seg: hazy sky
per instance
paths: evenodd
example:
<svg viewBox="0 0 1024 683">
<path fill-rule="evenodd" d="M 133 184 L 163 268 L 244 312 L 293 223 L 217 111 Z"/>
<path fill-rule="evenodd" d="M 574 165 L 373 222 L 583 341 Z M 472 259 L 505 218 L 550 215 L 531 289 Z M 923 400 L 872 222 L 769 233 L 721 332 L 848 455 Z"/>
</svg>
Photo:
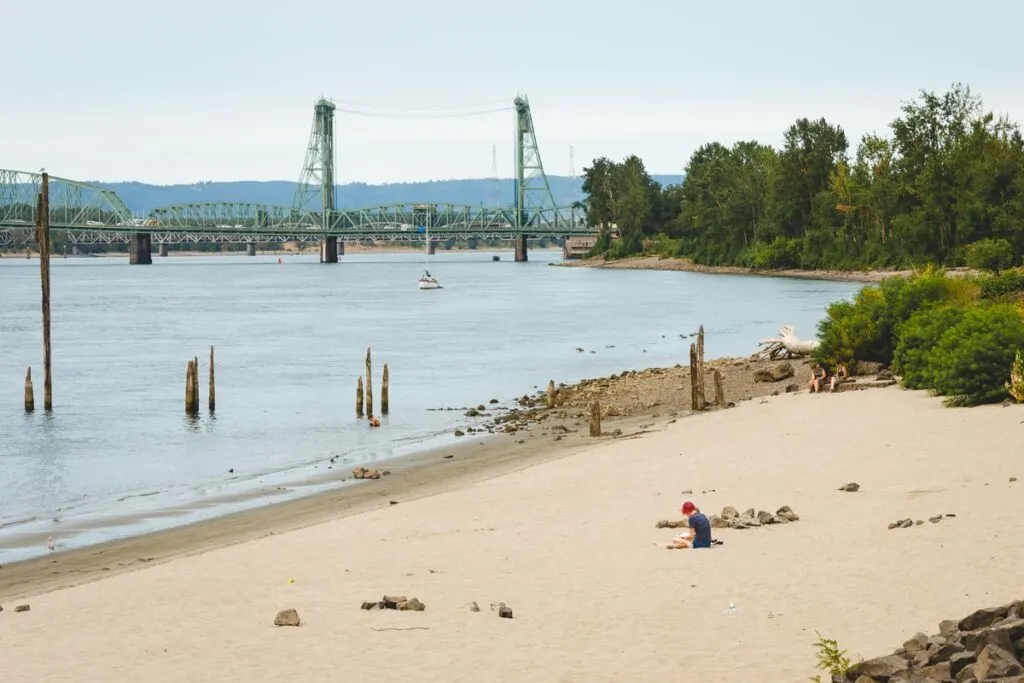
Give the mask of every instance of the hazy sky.
<svg viewBox="0 0 1024 683">
<path fill-rule="evenodd" d="M 627 3 L 604 0 L 429 0 L 287 0 L 173 0 L 11 1 L 2 9 L 3 49 L 9 58 L 0 87 L 0 168 L 38 170 L 82 180 L 188 183 L 200 180 L 297 179 L 302 165 L 315 101 L 321 93 L 336 100 L 337 181 L 370 183 L 490 176 L 494 143 L 500 177 L 512 175 L 513 100 L 517 90 L 529 95 L 546 171 L 564 175 L 570 171 L 569 147 L 574 145 L 577 174 L 596 156 L 641 155 L 653 173 L 680 173 L 694 149 L 708 140 L 756 139 L 776 144 L 794 118 L 823 116 L 844 126 L 853 142 L 870 130 L 884 130 L 903 102 L 924 89 L 944 92 L 953 81 L 968 83 L 996 111 L 1024 121 L 1019 31 L 1024 22 L 1024 3 L 1014 0 L 974 3 L 945 0 L 861 0 L 839 3 L 786 0 L 649 0 Z M 422 118 L 422 112 L 463 113 L 505 106 L 509 109 L 476 117 Z M 344 112 L 345 108 L 387 115 L 373 117 Z"/>
</svg>

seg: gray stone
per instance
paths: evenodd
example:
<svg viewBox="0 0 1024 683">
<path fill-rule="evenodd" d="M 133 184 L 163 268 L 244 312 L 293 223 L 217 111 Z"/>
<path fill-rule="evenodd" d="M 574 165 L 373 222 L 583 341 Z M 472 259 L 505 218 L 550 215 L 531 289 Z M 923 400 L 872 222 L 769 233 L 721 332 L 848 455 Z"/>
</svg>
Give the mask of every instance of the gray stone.
<svg viewBox="0 0 1024 683">
<path fill-rule="evenodd" d="M 1000 678 L 1012 676 L 1018 676 L 1024 673 L 1024 668 L 1012 653 L 995 645 L 986 645 L 978 654 L 974 672 L 979 681 L 984 681 L 995 678 Z"/>
<path fill-rule="evenodd" d="M 980 609 L 960 621 L 958 625 L 958 630 L 963 631 L 972 631 L 988 627 L 1005 618 L 1009 612 L 1009 605 L 1005 605 L 998 607 Z"/>
<path fill-rule="evenodd" d="M 425 611 L 425 605 L 421 601 L 414 597 L 410 599 L 402 602 L 397 605 L 397 609 L 401 611 Z"/>
<path fill-rule="evenodd" d="M 778 509 L 776 513 L 778 517 L 785 519 L 790 522 L 794 522 L 799 521 L 799 517 L 789 506 L 785 505 Z"/>
<path fill-rule="evenodd" d="M 726 506 L 722 509 L 721 516 L 724 520 L 729 520 L 738 517 L 739 515 L 738 511 L 734 507 L 730 506 Z"/>
<path fill-rule="evenodd" d="M 839 491 L 850 492 L 855 492 L 859 491 L 860 485 L 855 482 L 851 482 L 842 486 L 838 489 Z"/>
<path fill-rule="evenodd" d="M 15 613 L 18 613 L 30 611 L 30 604 L 22 604 L 16 606 L 14 610 Z"/>
<path fill-rule="evenodd" d="M 759 523 L 763 525 L 771 524 L 775 523 L 775 516 L 763 510 L 758 512 L 756 518 Z"/>
<path fill-rule="evenodd" d="M 300 619 L 295 609 L 287 609 L 279 612 L 276 616 L 274 622 L 275 626 L 291 626 L 295 627 L 300 625 Z"/>
<path fill-rule="evenodd" d="M 975 653 L 965 651 L 957 653 L 950 657 L 947 663 L 949 674 L 948 678 L 956 678 L 963 669 L 973 664 L 976 658 Z M 934 665 L 938 666 L 939 664 Z"/>
<path fill-rule="evenodd" d="M 892 655 L 868 660 L 855 664 L 848 670 L 847 677 L 857 681 L 857 676 L 866 676 L 872 678 L 882 678 L 886 680 L 895 675 L 909 670 L 909 663 L 903 657 Z"/>
</svg>

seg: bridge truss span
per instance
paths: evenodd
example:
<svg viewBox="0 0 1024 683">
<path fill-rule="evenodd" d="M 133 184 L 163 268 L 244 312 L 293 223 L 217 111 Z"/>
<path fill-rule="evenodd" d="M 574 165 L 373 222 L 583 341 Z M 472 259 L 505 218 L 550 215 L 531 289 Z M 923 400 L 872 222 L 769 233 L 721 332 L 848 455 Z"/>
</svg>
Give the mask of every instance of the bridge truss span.
<svg viewBox="0 0 1024 683">
<path fill-rule="evenodd" d="M 134 219 L 130 210 L 114 192 L 99 186 L 50 175 L 49 180 L 49 224 L 54 229 L 91 226 L 122 225 L 130 224 Z M 0 229 L 32 229 L 36 221 L 37 198 L 41 190 L 42 172 L 34 173 L 0 168 Z"/>
</svg>

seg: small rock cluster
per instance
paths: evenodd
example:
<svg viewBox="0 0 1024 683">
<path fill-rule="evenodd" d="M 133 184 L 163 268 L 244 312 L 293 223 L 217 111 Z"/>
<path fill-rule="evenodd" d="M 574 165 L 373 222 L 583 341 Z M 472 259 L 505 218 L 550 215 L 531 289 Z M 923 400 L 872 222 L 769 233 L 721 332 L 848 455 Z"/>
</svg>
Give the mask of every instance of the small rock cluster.
<svg viewBox="0 0 1024 683">
<path fill-rule="evenodd" d="M 848 492 L 855 492 L 859 491 L 860 487 L 858 483 L 854 482 L 850 482 L 838 488 L 839 491 Z"/>
<path fill-rule="evenodd" d="M 958 621 L 944 621 L 939 624 L 939 633 L 930 637 L 919 632 L 890 655 L 860 662 L 852 666 L 845 675 L 832 675 L 833 683 L 885 683 L 891 681 L 912 681 L 919 683 L 1024 683 L 1024 603 L 1018 601 L 999 607 L 981 609 Z"/>
<path fill-rule="evenodd" d="M 16 613 L 18 613 L 30 611 L 30 604 L 23 604 L 15 606 L 14 611 Z M 4 606 L 0 605 L 0 612 L 3 612 L 3 607 Z"/>
<path fill-rule="evenodd" d="M 923 520 L 914 520 L 910 518 L 905 518 L 894 522 L 890 522 L 888 526 L 890 530 L 898 528 L 908 528 L 925 524 Z M 955 517 L 956 515 L 952 513 L 946 513 L 945 515 L 940 514 L 929 517 L 928 521 L 932 523 L 938 523 L 945 517 Z"/>
<path fill-rule="evenodd" d="M 379 610 L 389 609 L 403 611 L 425 611 L 425 605 L 421 601 L 414 597 L 410 599 L 403 596 L 392 596 L 384 595 L 380 601 L 367 601 L 362 603 L 361 609 L 366 610 L 381 609 Z"/>
<path fill-rule="evenodd" d="M 744 529 L 773 524 L 780 524 L 799 521 L 799 516 L 788 506 L 783 506 L 774 514 L 762 510 L 757 512 L 753 507 L 748 509 L 742 513 L 732 506 L 725 506 L 720 515 L 711 514 L 709 518 L 712 528 L 723 528 Z M 686 528 L 689 524 L 687 519 L 677 521 L 671 520 L 661 520 L 655 523 L 655 528 Z"/>
<path fill-rule="evenodd" d="M 376 480 L 382 478 L 380 477 L 390 475 L 390 470 L 378 471 L 379 470 L 363 467 L 358 467 L 352 470 L 352 475 L 354 479 L 367 479 Z"/>
</svg>

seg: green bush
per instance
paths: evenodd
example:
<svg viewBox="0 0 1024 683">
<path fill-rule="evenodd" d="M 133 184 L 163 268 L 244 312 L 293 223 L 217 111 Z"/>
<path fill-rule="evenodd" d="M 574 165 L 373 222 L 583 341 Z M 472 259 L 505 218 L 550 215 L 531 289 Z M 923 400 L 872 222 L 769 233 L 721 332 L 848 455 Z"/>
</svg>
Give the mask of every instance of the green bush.
<svg viewBox="0 0 1024 683">
<path fill-rule="evenodd" d="M 966 312 L 965 307 L 950 305 L 940 305 L 919 309 L 901 326 L 894 352 L 893 371 L 901 377 L 903 386 L 912 389 L 926 389 L 934 386 L 928 361 L 930 352 L 938 343 L 945 332 L 961 322 Z"/>
<path fill-rule="evenodd" d="M 1011 266 L 1013 262 L 1014 255 L 1012 245 L 1006 239 L 983 239 L 972 243 L 966 249 L 965 255 L 967 265 L 972 268 L 992 271 L 996 273 Z"/>
<path fill-rule="evenodd" d="M 764 270 L 798 268 L 801 264 L 801 251 L 802 245 L 799 240 L 785 238 L 778 235 L 771 243 L 756 242 L 744 252 L 740 261 L 747 267 Z"/>
<path fill-rule="evenodd" d="M 853 302 L 839 302 L 828 307 L 826 318 L 819 325 L 819 338 L 821 342 L 814 359 L 829 365 L 841 360 L 848 364 L 854 360 L 873 361 L 888 364 L 892 362 L 900 326 L 921 308 L 943 302 L 966 304 L 977 299 L 979 286 L 970 281 L 948 277 L 941 271 L 928 269 L 908 278 L 896 277 L 886 279 L 877 286 L 866 287 L 859 292 Z"/>
<path fill-rule="evenodd" d="M 968 310 L 958 324 L 946 330 L 928 354 L 926 374 L 934 390 L 940 395 L 946 396 L 948 405 L 968 406 L 1001 401 L 1007 397 L 1011 371 L 1017 351 L 1024 348 L 1024 318 L 1015 306 L 1008 304 L 987 304 Z"/>
<path fill-rule="evenodd" d="M 996 275 L 987 275 L 975 279 L 979 287 L 982 298 L 994 300 L 1019 297 L 1024 294 L 1024 270 L 1019 269 L 1004 271 Z"/>
</svg>

